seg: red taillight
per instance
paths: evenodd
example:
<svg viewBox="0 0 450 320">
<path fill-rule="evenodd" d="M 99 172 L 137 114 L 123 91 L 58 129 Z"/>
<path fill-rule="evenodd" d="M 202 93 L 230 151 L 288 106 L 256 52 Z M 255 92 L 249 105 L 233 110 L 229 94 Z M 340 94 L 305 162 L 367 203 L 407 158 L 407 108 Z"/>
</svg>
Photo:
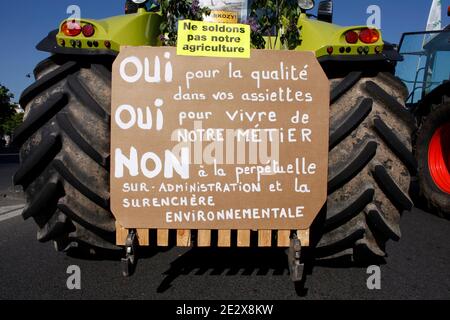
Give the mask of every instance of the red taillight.
<svg viewBox="0 0 450 320">
<path fill-rule="evenodd" d="M 330 47 L 327 48 L 327 53 L 331 55 L 332 53 L 333 55 L 334 49 L 334 48 L 330 46 Z"/>
<path fill-rule="evenodd" d="M 95 31 L 95 30 L 94 26 L 90 24 L 83 25 L 82 32 L 85 37 L 92 37 L 94 35 Z"/>
<path fill-rule="evenodd" d="M 367 29 L 362 29 L 359 35 L 359 38 L 363 43 L 370 44 L 376 43 L 380 38 L 380 34 L 379 33 L 376 29 L 372 29 L 366 28 Z"/>
<path fill-rule="evenodd" d="M 73 37 L 78 36 L 82 31 L 82 29 L 80 25 L 74 21 L 68 21 L 63 24 L 61 28 L 62 34 L 63 32 L 66 36 Z"/>
<path fill-rule="evenodd" d="M 348 31 L 345 35 L 345 36 L 347 43 L 352 44 L 354 44 L 358 42 L 359 37 L 357 32 L 353 31 Z"/>
</svg>

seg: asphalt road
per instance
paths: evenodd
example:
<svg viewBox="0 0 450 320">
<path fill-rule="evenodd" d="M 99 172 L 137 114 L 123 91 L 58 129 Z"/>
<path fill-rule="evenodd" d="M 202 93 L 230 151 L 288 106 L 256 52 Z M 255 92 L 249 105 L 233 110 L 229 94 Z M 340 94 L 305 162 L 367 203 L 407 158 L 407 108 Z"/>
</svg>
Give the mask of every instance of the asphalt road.
<svg viewBox="0 0 450 320">
<path fill-rule="evenodd" d="M 419 210 L 404 215 L 402 222 L 403 239 L 398 243 L 390 243 L 388 247 L 389 256 L 381 267 L 381 290 L 370 291 L 366 285 L 368 275 L 365 269 L 315 266 L 311 275 L 307 278 L 305 297 L 300 297 L 296 294 L 290 281 L 284 252 L 279 250 L 256 249 L 228 250 L 173 249 L 164 251 L 145 251 L 145 258 L 140 260 L 135 276 L 128 278 L 122 278 L 120 262 L 116 260 L 101 260 L 91 261 L 74 258 L 56 252 L 51 244 L 41 244 L 36 241 L 36 229 L 32 221 L 24 222 L 20 216 L 16 216 L 20 211 L 11 206 L 5 215 L 5 202 L 0 201 L 0 299 L 192 299 L 196 300 L 215 299 L 262 299 L 266 300 L 293 299 L 450 299 L 450 222 L 441 219 Z M 66 288 L 67 268 L 74 264 L 81 268 L 81 290 L 72 291 Z M 10 173 L 1 175 L 1 180 L 6 178 Z M 5 167 L 0 162 L 0 167 L 6 171 Z"/>
<path fill-rule="evenodd" d="M 13 181 L 12 176 L 13 174 L 19 166 L 16 160 L 17 158 L 12 155 L 7 155 L 9 156 L 4 155 L 0 155 L 0 190 L 5 191 L 7 191 L 13 188 Z"/>
<path fill-rule="evenodd" d="M 19 159 L 18 155 L 14 154 L 0 154 L 0 212 L 2 207 L 9 206 L 18 205 L 24 203 L 24 197 L 22 193 L 20 187 L 15 187 L 13 184 L 13 176 L 19 167 L 18 163 Z"/>
</svg>

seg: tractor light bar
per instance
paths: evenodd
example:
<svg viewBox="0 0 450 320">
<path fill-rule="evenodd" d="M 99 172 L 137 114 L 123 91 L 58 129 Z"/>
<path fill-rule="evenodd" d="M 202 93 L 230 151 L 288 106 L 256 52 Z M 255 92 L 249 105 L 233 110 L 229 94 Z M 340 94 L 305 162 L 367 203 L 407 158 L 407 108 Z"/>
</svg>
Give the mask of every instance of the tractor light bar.
<svg viewBox="0 0 450 320">
<path fill-rule="evenodd" d="M 81 34 L 83 34 L 83 36 L 88 38 L 91 37 L 95 34 L 95 28 L 93 24 L 87 23 L 82 26 L 79 22 L 73 21 L 65 21 L 67 22 L 63 23 L 61 27 L 61 31 L 65 36 L 70 37 L 75 37 Z"/>
<path fill-rule="evenodd" d="M 352 30 L 348 31 L 344 34 L 345 38 L 345 41 L 350 44 L 355 44 L 359 42 L 357 41 L 360 41 L 366 44 L 373 44 L 379 41 L 380 37 L 380 33 L 377 29 L 363 28 L 365 29 L 357 30 Z"/>
</svg>

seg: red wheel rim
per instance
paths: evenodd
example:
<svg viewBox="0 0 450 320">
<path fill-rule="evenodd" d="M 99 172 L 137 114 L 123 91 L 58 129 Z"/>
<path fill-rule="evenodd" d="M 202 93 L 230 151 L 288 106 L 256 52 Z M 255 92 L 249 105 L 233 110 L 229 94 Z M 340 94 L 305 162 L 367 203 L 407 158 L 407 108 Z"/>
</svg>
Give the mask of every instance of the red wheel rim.
<svg viewBox="0 0 450 320">
<path fill-rule="evenodd" d="M 436 130 L 432 138 L 429 146 L 429 150 L 428 161 L 429 171 L 436 185 L 439 189 L 445 193 L 450 194 L 450 123 L 447 123 Z"/>
</svg>

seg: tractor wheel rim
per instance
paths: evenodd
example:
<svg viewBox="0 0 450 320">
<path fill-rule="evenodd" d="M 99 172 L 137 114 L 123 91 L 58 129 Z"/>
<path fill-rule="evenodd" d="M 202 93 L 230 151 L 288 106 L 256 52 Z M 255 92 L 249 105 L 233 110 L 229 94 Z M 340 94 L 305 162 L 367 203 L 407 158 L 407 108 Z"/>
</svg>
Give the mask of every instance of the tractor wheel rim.
<svg viewBox="0 0 450 320">
<path fill-rule="evenodd" d="M 429 147 L 428 161 L 429 171 L 436 185 L 439 189 L 445 193 L 450 194 L 450 123 L 447 123 L 436 130 L 431 140 Z"/>
</svg>

